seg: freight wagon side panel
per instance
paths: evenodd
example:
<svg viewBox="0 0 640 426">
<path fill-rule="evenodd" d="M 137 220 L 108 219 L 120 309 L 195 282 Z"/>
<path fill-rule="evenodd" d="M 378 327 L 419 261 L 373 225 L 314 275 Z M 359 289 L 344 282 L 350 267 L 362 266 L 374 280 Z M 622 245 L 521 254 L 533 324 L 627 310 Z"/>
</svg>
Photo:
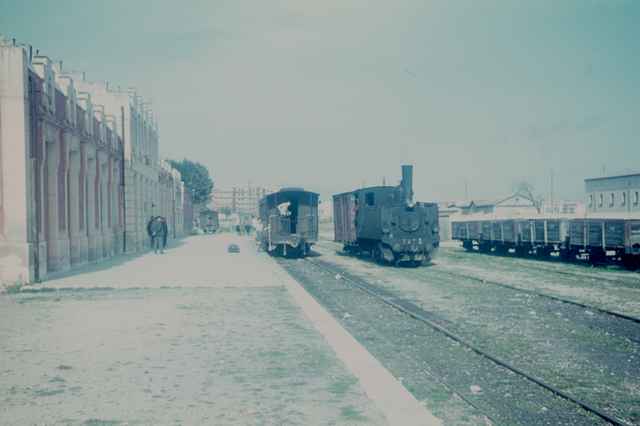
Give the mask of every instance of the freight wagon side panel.
<svg viewBox="0 0 640 426">
<path fill-rule="evenodd" d="M 588 236 L 587 245 L 590 247 L 603 247 L 603 228 L 604 220 L 589 220 L 587 223 L 587 238 Z"/>
<path fill-rule="evenodd" d="M 351 243 L 356 241 L 355 216 L 355 209 L 354 194 L 350 193 L 344 194 L 334 195 L 333 199 L 334 215 L 334 224 L 335 242 Z"/>
<path fill-rule="evenodd" d="M 484 221 L 482 222 L 481 223 L 481 232 L 482 240 L 489 241 L 493 240 L 492 226 L 492 222 L 490 221 Z"/>
<path fill-rule="evenodd" d="M 491 222 L 492 230 L 493 234 L 492 235 L 494 241 L 498 241 L 503 242 L 502 223 L 499 221 L 493 221 Z"/>
<path fill-rule="evenodd" d="M 517 242 L 517 233 L 515 227 L 515 220 L 501 220 L 504 242 L 513 243 Z"/>
<path fill-rule="evenodd" d="M 458 240 L 458 229 L 457 222 L 451 222 L 451 239 L 454 240 Z"/>
<path fill-rule="evenodd" d="M 582 219 L 574 219 L 570 221 L 569 228 L 570 245 L 574 246 L 579 246 L 584 247 L 585 243 L 586 221 Z"/>
<path fill-rule="evenodd" d="M 461 240 L 465 239 L 466 230 L 466 226 L 464 222 L 451 222 L 452 232 L 452 239 L 455 240 Z"/>
<path fill-rule="evenodd" d="M 563 242 L 566 236 L 566 224 L 563 225 L 563 221 L 559 220 L 546 220 L 547 232 L 547 243 L 559 243 Z"/>
<path fill-rule="evenodd" d="M 605 243 L 606 247 L 611 248 L 619 248 L 624 247 L 625 243 L 625 224 L 624 220 L 605 220 L 604 229 L 605 227 Z"/>
<path fill-rule="evenodd" d="M 533 238 L 532 231 L 532 224 L 530 220 L 517 220 L 516 223 L 518 234 L 520 237 L 520 241 L 524 243 L 531 243 Z"/>
<path fill-rule="evenodd" d="M 469 238 L 474 240 L 478 240 L 480 239 L 481 229 L 481 222 L 479 221 L 469 221 L 468 224 L 468 232 Z"/>
<path fill-rule="evenodd" d="M 625 249 L 626 253 L 640 255 L 640 220 L 626 220 L 625 223 Z"/>
<path fill-rule="evenodd" d="M 535 219 L 533 222 L 533 235 L 535 243 L 545 243 L 545 225 L 549 226 L 548 225 L 549 221 L 542 219 Z"/>
<path fill-rule="evenodd" d="M 298 214 L 297 233 L 308 241 L 310 242 L 317 241 L 318 233 L 318 218 L 317 205 L 300 205 Z"/>
</svg>

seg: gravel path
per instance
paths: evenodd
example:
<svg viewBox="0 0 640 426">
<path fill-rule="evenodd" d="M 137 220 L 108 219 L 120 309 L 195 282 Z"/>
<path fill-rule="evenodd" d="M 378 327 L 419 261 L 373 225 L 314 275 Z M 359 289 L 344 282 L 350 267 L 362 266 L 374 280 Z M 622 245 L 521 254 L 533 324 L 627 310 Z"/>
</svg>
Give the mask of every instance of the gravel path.
<svg viewBox="0 0 640 426">
<path fill-rule="evenodd" d="M 105 424 L 328 425 L 387 424 L 382 412 L 369 400 L 358 380 L 349 372 L 291 298 L 286 288 L 274 278 L 278 268 L 268 256 L 255 253 L 251 241 L 223 235 L 190 239 L 164 256 L 146 256 L 127 260 L 107 269 L 99 267 L 80 275 L 47 283 L 46 289 L 0 296 L 0 424 Z M 226 244 L 233 241 L 241 245 L 240 256 L 226 255 Z"/>
</svg>

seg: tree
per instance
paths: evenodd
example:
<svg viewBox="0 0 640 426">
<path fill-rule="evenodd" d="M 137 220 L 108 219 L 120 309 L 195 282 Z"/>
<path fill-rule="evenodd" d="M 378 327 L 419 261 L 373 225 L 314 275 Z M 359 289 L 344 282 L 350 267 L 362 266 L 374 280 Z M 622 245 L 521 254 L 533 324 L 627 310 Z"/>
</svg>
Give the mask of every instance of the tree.
<svg viewBox="0 0 640 426">
<path fill-rule="evenodd" d="M 219 211 L 220 214 L 223 214 L 227 216 L 231 214 L 232 214 L 232 209 L 229 207 L 225 207 L 227 206 L 220 208 Z"/>
<path fill-rule="evenodd" d="M 184 158 L 183 161 L 169 160 L 169 164 L 181 173 L 182 179 L 187 190 L 191 195 L 194 204 L 205 204 L 210 201 L 214 184 L 207 168 L 203 165 L 197 162 L 193 162 Z"/>
</svg>

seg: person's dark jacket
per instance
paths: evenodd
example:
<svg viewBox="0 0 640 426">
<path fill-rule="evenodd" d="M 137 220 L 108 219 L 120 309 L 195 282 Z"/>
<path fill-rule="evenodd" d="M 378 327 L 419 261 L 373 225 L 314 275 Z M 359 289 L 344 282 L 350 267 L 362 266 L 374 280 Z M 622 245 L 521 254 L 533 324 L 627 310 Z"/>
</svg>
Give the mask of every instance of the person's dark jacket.
<svg viewBox="0 0 640 426">
<path fill-rule="evenodd" d="M 153 217 L 148 221 L 147 228 L 148 237 L 153 238 L 153 235 L 152 226 L 154 223 L 156 219 L 156 217 Z"/>
<path fill-rule="evenodd" d="M 163 217 L 163 219 L 161 222 L 162 228 L 161 226 L 162 239 L 163 243 L 163 247 L 166 247 L 167 243 L 168 231 L 168 226 L 166 221 Z"/>
</svg>

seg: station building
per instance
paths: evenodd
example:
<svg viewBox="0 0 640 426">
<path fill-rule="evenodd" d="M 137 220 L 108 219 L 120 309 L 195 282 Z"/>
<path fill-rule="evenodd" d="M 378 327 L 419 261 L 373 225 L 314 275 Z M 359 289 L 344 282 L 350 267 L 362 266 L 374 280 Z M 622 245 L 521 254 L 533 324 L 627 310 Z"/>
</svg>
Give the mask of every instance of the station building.
<svg viewBox="0 0 640 426">
<path fill-rule="evenodd" d="M 640 173 L 591 178 L 585 179 L 586 203 L 588 213 L 611 213 L 634 214 L 640 214 Z"/>
<path fill-rule="evenodd" d="M 33 55 L 31 49 L 0 38 L 0 282 L 34 282 L 87 263 L 94 263 L 126 251 L 132 253 L 144 251 L 149 245 L 145 224 L 152 215 L 161 214 L 168 218 L 171 237 L 181 237 L 183 222 L 184 188 L 179 172 L 158 161 L 158 126 L 136 93 L 111 90 L 106 83 L 96 84 L 63 71 L 61 63 L 55 63 L 46 56 Z"/>
</svg>

